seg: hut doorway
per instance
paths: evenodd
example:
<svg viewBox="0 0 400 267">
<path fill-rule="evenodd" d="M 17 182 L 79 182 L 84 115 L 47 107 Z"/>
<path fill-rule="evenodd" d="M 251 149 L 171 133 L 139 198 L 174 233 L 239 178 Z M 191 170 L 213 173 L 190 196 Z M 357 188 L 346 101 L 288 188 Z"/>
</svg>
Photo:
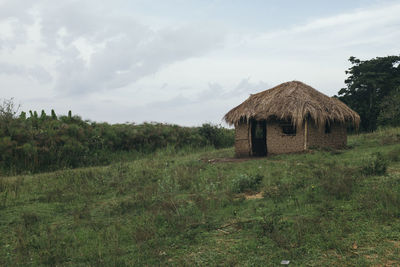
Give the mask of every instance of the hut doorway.
<svg viewBox="0 0 400 267">
<path fill-rule="evenodd" d="M 251 131 L 252 155 L 255 156 L 266 156 L 267 154 L 266 131 L 266 122 L 265 120 L 261 121 L 252 120 L 251 123 Z"/>
</svg>

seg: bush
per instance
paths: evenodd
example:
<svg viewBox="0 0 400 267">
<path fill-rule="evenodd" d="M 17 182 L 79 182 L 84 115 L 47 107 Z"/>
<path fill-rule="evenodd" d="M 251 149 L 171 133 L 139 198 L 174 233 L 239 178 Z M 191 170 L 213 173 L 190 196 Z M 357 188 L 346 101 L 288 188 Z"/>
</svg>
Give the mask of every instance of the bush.
<svg viewBox="0 0 400 267">
<path fill-rule="evenodd" d="M 0 102 L 0 173 L 11 174 L 26 172 L 52 171 L 58 169 L 104 164 L 111 161 L 112 157 L 117 157 L 121 154 L 131 153 L 132 155 L 149 154 L 167 148 L 173 151 L 181 150 L 187 148 L 199 148 L 207 146 L 212 146 L 219 148 L 232 146 L 234 142 L 234 130 L 224 128 L 220 126 L 205 123 L 202 127 L 182 127 L 175 125 L 158 123 L 126 124 L 91 123 L 90 121 L 84 121 L 79 117 L 69 112 L 67 116 L 57 116 L 53 109 L 48 116 L 43 109 L 39 118 L 37 111 L 29 111 L 30 117 L 23 111 L 20 116 L 15 116 L 18 109 L 13 103 L 13 99 Z"/>
<path fill-rule="evenodd" d="M 237 193 L 256 191 L 261 183 L 263 178 L 263 176 L 259 174 L 253 175 L 241 174 L 232 180 L 232 184 L 231 188 L 232 192 Z"/>
<path fill-rule="evenodd" d="M 360 208 L 364 211 L 370 216 L 377 216 L 384 221 L 388 220 L 392 222 L 394 218 L 400 218 L 400 180 L 393 177 L 393 179 L 391 179 L 386 182 L 382 182 L 377 186 L 366 188 L 365 192 L 359 196 L 357 203 L 359 203 Z"/>
<path fill-rule="evenodd" d="M 388 162 L 380 152 L 375 152 L 377 153 L 373 153 L 369 159 L 365 160 L 362 166 L 362 173 L 367 176 L 376 175 L 382 175 L 386 174 L 388 165 Z"/>
<path fill-rule="evenodd" d="M 353 188 L 355 184 L 355 179 L 353 176 L 344 174 L 342 173 L 337 173 L 339 174 L 332 173 L 331 175 L 327 175 L 325 179 L 321 184 L 322 187 L 325 192 L 329 195 L 334 196 L 339 199 L 345 198 L 349 198 L 353 191 Z"/>
<path fill-rule="evenodd" d="M 314 172 L 314 174 L 319 181 L 319 184 L 324 192 L 329 196 L 333 196 L 338 199 L 349 198 L 353 192 L 353 189 L 356 181 L 355 177 L 356 171 L 351 168 L 343 166 L 338 166 L 336 162 L 333 162 L 325 166 Z M 318 190 L 318 185 L 312 187 L 312 191 Z"/>
<path fill-rule="evenodd" d="M 212 125 L 208 123 L 201 125 L 203 126 L 199 128 L 199 134 L 205 139 L 206 143 L 215 147 L 216 148 L 220 148 L 229 147 L 233 145 L 234 143 L 234 131 L 227 129 L 224 128 L 220 126 Z"/>
<path fill-rule="evenodd" d="M 275 201 L 278 201 L 283 199 L 291 195 L 290 193 L 291 185 L 287 183 L 283 183 L 278 180 L 279 181 L 277 181 L 271 185 L 265 188 L 263 192 L 263 197 L 267 199 L 271 199 Z"/>
</svg>

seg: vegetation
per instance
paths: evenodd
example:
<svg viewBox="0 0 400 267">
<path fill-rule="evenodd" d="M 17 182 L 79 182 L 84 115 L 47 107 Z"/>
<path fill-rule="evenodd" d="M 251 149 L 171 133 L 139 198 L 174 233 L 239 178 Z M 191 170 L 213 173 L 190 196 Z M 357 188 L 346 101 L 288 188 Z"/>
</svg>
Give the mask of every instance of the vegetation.
<svg viewBox="0 0 400 267">
<path fill-rule="evenodd" d="M 75 266 L 89 265 L 93 266 L 224 265 L 253 266 L 279 265 L 282 260 L 289 260 L 294 266 L 345 266 L 398 265 L 400 261 L 400 128 L 387 128 L 372 133 L 349 137 L 349 149 L 337 151 L 315 150 L 308 153 L 276 156 L 236 162 L 217 162 L 210 159 L 233 156 L 233 148 L 215 150 L 209 147 L 196 151 L 182 150 L 172 153 L 167 150 L 159 150 L 150 157 L 140 158 L 127 162 L 116 162 L 108 166 L 83 168 L 30 175 L 0 177 L 0 266 L 33 266 L 42 265 Z M 145 125 L 141 127 L 159 127 Z"/>
<path fill-rule="evenodd" d="M 380 128 L 374 132 L 350 137 L 348 150 L 314 150 L 304 154 L 281 155 L 236 162 L 212 160 L 221 157 L 233 157 L 233 131 L 209 124 L 191 128 L 158 123 L 130 124 L 111 124 L 85 121 L 69 112 L 67 116 L 59 116 L 52 110 L 50 115 L 30 111 L 28 116 L 24 111 L 17 116 L 19 107 L 10 99 L 0 105 L 0 266 L 95 266 L 224 265 L 253 266 L 279 265 L 282 260 L 289 260 L 295 266 L 341 266 L 400 265 L 400 127 Z M 380 126 L 399 126 L 399 57 L 390 57 L 361 61 L 353 57 L 349 59 L 354 66 L 348 70 L 347 87 L 339 92 L 341 99 L 362 115 L 362 130 L 371 131 Z"/>
<path fill-rule="evenodd" d="M 353 66 L 346 71 L 349 76 L 345 81 L 347 88 L 344 88 L 339 91 L 339 99 L 348 105 L 360 115 L 361 119 L 361 130 L 366 131 L 373 131 L 379 126 L 400 126 L 400 110 L 399 106 L 400 94 L 400 56 L 389 56 L 385 57 L 379 57 L 363 61 L 351 56 L 349 60 Z"/>
<path fill-rule="evenodd" d="M 83 120 L 78 116 L 72 116 L 71 112 L 66 116 L 57 116 L 53 109 L 48 116 L 43 110 L 40 116 L 35 112 L 30 111 L 29 117 L 24 111 L 17 117 L 17 109 L 12 100 L 4 100 L 0 108 L 0 175 L 23 173 L 33 173 L 68 168 L 73 168 L 85 166 L 103 165 L 118 161 L 133 159 L 151 154 L 160 149 L 166 149 L 173 151 L 203 148 L 207 146 L 218 148 L 233 146 L 233 130 L 226 129 L 216 125 L 204 124 L 200 127 L 181 127 L 174 125 L 155 123 L 145 123 L 140 125 L 130 124 L 119 124 L 97 123 Z"/>
</svg>

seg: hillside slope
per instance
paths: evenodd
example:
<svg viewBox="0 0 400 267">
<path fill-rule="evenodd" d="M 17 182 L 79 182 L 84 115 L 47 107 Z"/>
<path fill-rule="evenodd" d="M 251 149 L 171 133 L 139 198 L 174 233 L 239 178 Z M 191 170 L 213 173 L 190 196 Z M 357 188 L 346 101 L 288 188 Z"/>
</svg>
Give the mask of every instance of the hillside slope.
<svg viewBox="0 0 400 267">
<path fill-rule="evenodd" d="M 102 167 L 94 167 L 15 177 L 0 177 L 0 265 L 51 265 L 66 266 L 89 265 L 96 266 L 171 265 L 279 265 L 282 260 L 289 260 L 294 265 L 342 265 L 400 264 L 400 127 L 349 137 L 349 149 L 338 151 L 315 150 L 304 154 L 282 155 L 239 162 L 216 162 L 212 159 L 233 156 L 233 149 L 210 150 L 189 154 L 182 152 L 176 155 L 160 152 L 149 158 Z"/>
</svg>

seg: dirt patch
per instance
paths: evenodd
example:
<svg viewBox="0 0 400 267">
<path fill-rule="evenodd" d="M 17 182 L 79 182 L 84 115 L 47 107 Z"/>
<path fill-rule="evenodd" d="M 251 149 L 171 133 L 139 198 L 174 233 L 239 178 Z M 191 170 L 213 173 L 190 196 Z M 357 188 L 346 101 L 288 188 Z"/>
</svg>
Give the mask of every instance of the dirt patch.
<svg viewBox="0 0 400 267">
<path fill-rule="evenodd" d="M 253 199 L 262 199 L 263 197 L 263 196 L 262 192 L 259 193 L 251 195 L 247 195 L 246 193 L 245 198 L 246 200 Z"/>
<path fill-rule="evenodd" d="M 364 255 L 365 258 L 369 260 L 374 260 L 378 259 L 378 255 L 376 254 L 372 254 L 368 255 Z"/>
<path fill-rule="evenodd" d="M 265 157 L 248 157 L 246 158 L 224 158 L 206 159 L 201 159 L 203 162 L 212 164 L 219 163 L 228 163 L 243 162 L 251 160 L 259 160 L 267 158 Z"/>
</svg>

